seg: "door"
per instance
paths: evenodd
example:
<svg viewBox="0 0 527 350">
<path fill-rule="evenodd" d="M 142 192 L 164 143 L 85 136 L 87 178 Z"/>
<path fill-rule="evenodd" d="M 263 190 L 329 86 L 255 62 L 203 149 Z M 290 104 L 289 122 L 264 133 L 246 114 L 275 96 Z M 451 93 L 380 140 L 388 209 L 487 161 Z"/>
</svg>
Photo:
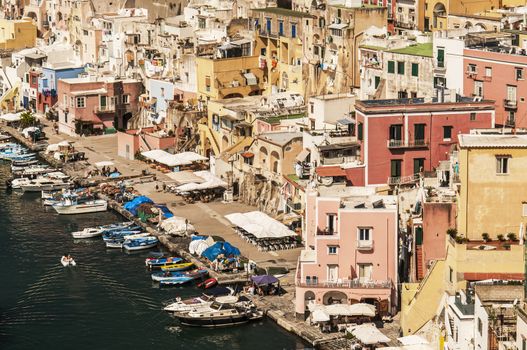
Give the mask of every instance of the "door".
<svg viewBox="0 0 527 350">
<path fill-rule="evenodd" d="M 420 172 L 424 170 L 424 163 L 425 159 L 423 158 L 414 158 L 414 162 L 413 166 L 414 170 L 413 173 L 415 174 L 417 174 L 422 173 Z"/>
<path fill-rule="evenodd" d="M 129 146 L 127 143 L 126 148 L 125 154 L 126 154 L 125 158 L 127 159 L 131 159 L 130 156 L 130 144 Z"/>
<path fill-rule="evenodd" d="M 371 264 L 359 264 L 359 281 L 362 282 L 366 282 L 371 280 L 372 278 L 372 269 L 373 265 Z"/>
<path fill-rule="evenodd" d="M 424 144 L 425 134 L 425 124 L 415 124 L 414 127 L 414 140 L 415 144 Z"/>
<path fill-rule="evenodd" d="M 107 102 L 107 97 L 105 96 L 100 96 L 100 109 L 101 111 L 105 111 L 106 110 Z"/>
<path fill-rule="evenodd" d="M 401 174 L 402 160 L 391 160 L 391 177 L 394 178 L 400 178 L 401 176 Z"/>
<path fill-rule="evenodd" d="M 402 139 L 402 125 L 391 125 L 389 129 L 389 137 L 390 141 L 400 142 Z"/>
<path fill-rule="evenodd" d="M 338 265 L 328 265 L 328 279 L 327 277 L 328 282 L 337 282 L 338 276 Z"/>
</svg>

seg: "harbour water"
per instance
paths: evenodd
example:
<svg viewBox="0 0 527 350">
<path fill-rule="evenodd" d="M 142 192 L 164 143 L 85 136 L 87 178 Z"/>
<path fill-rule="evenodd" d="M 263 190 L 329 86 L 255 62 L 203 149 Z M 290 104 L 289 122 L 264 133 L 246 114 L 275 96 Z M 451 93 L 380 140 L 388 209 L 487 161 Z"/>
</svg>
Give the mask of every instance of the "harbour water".
<svg viewBox="0 0 527 350">
<path fill-rule="evenodd" d="M 281 329 L 270 320 L 225 329 L 205 329 L 181 327 L 162 310 L 162 302 L 177 296 L 186 297 L 200 292 L 194 287 L 166 288 L 161 289 L 152 283 L 143 261 L 149 253 L 127 254 L 118 250 L 107 250 L 101 240 L 73 240 L 69 233 L 85 227 L 105 224 L 123 220 L 114 213 L 104 213 L 70 216 L 58 216 L 52 208 L 43 208 L 38 194 L 26 195 L 6 191 L 5 181 L 9 176 L 9 165 L 2 164 L 0 171 L 0 349 L 145 349 L 155 347 L 166 349 L 305 349 L 302 341 Z M 71 268 L 63 268 L 59 257 L 68 252 L 76 259 L 78 266 Z"/>
</svg>

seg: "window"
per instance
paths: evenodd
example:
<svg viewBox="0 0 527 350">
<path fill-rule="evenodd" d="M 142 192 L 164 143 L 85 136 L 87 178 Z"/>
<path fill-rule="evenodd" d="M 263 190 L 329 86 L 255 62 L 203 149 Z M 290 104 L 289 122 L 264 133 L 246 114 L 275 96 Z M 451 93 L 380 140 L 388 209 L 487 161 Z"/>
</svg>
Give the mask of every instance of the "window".
<svg viewBox="0 0 527 350">
<path fill-rule="evenodd" d="M 490 67 L 485 67 L 485 77 L 489 78 L 492 77 L 492 68 Z"/>
<path fill-rule="evenodd" d="M 368 228 L 360 227 L 357 232 L 357 247 L 360 248 L 371 248 L 373 243 L 372 236 L 372 228 Z"/>
<path fill-rule="evenodd" d="M 523 74 L 523 69 L 521 68 L 515 68 L 515 74 L 516 80 L 522 80 L 524 79 Z"/>
<path fill-rule="evenodd" d="M 515 125 L 515 111 L 508 111 L 507 119 L 506 122 L 506 126 L 514 127 Z"/>
<path fill-rule="evenodd" d="M 68 107 L 68 98 L 67 94 L 64 94 L 63 97 L 63 107 L 66 108 Z"/>
<path fill-rule="evenodd" d="M 210 76 L 206 76 L 205 79 L 205 81 L 206 91 L 210 92 L 211 84 L 211 80 Z"/>
<path fill-rule="evenodd" d="M 328 234 L 334 234 L 335 232 L 336 225 L 335 224 L 336 214 L 327 214 L 327 217 L 326 230 Z"/>
<path fill-rule="evenodd" d="M 474 64 L 469 64 L 467 70 L 468 73 L 472 74 L 476 74 L 477 72 L 477 66 Z"/>
<path fill-rule="evenodd" d="M 360 282 L 364 282 L 369 281 L 372 279 L 372 271 L 373 265 L 371 264 L 358 264 L 359 268 L 359 278 Z"/>
<path fill-rule="evenodd" d="M 413 77 L 418 77 L 419 73 L 419 65 L 416 63 L 412 63 L 411 68 L 411 73 Z"/>
<path fill-rule="evenodd" d="M 314 112 L 314 103 L 310 103 L 310 113 L 313 114 Z"/>
<path fill-rule="evenodd" d="M 454 273 L 452 267 L 449 267 L 449 282 L 453 282 Z"/>
<path fill-rule="evenodd" d="M 130 102 L 130 95 L 122 95 L 122 103 L 125 104 L 129 104 Z"/>
<path fill-rule="evenodd" d="M 37 85 L 37 77 L 33 75 L 31 77 L 31 85 Z"/>
<path fill-rule="evenodd" d="M 439 48 L 438 46 L 437 57 L 437 64 L 439 68 L 444 68 L 444 54 L 445 52 L 444 48 Z"/>
<path fill-rule="evenodd" d="M 474 80 L 474 96 L 483 97 L 483 83 L 482 81 Z"/>
<path fill-rule="evenodd" d="M 292 38 L 296 38 L 297 34 L 296 30 L 297 28 L 296 29 L 296 24 L 292 23 L 291 26 L 291 36 Z"/>
<path fill-rule="evenodd" d="M 397 64 L 397 73 L 400 75 L 404 75 L 405 71 L 405 62 L 398 61 Z"/>
<path fill-rule="evenodd" d="M 327 278 L 328 282 L 337 282 L 338 278 L 338 265 L 327 265 L 328 269 L 328 274 Z"/>
<path fill-rule="evenodd" d="M 360 122 L 358 125 L 357 130 L 357 137 L 359 141 L 362 141 L 363 139 L 363 123 Z"/>
<path fill-rule="evenodd" d="M 284 34 L 284 25 L 283 21 L 279 21 L 278 23 L 279 27 L 279 33 L 277 33 L 281 36 L 285 35 Z"/>
<path fill-rule="evenodd" d="M 451 126 L 443 126 L 443 140 L 447 141 L 451 140 L 452 136 L 452 131 L 453 127 Z"/>
<path fill-rule="evenodd" d="M 413 163 L 414 170 L 414 174 L 418 174 L 424 171 L 424 166 L 425 158 L 414 158 Z"/>
<path fill-rule="evenodd" d="M 471 112 L 470 115 L 470 121 L 476 121 L 476 114 L 475 112 Z"/>
<path fill-rule="evenodd" d="M 403 160 L 397 159 L 393 159 L 395 160 L 391 160 L 391 171 L 390 173 L 392 178 L 399 178 L 401 177 L 402 161 Z"/>
<path fill-rule="evenodd" d="M 76 97 L 76 101 L 75 104 L 76 108 L 85 108 L 86 102 L 86 98 L 84 97 Z"/>
<path fill-rule="evenodd" d="M 526 337 L 525 339 L 522 335 L 521 348 L 521 350 L 527 350 L 527 342 Z"/>
<path fill-rule="evenodd" d="M 527 217 L 527 202 L 523 202 L 522 205 L 522 215 L 523 217 Z"/>
<path fill-rule="evenodd" d="M 380 78 L 381 80 L 380 76 L 375 76 L 374 79 L 374 85 L 375 89 L 377 89 L 380 83 Z"/>
<path fill-rule="evenodd" d="M 479 317 L 477 323 L 478 330 L 478 332 L 481 336 L 482 334 L 483 326 L 482 321 Z"/>
<path fill-rule="evenodd" d="M 497 156 L 496 159 L 496 173 L 499 174 L 508 174 L 509 172 L 509 160 L 510 156 Z"/>
<path fill-rule="evenodd" d="M 268 33 L 270 33 L 272 28 L 271 19 L 272 18 L 266 18 L 266 29 Z"/>
<path fill-rule="evenodd" d="M 333 255 L 337 254 L 338 247 L 336 246 L 328 246 L 328 253 L 329 255 Z"/>
<path fill-rule="evenodd" d="M 393 61 L 388 61 L 388 73 L 393 73 L 391 74 L 395 73 L 395 62 Z"/>
</svg>

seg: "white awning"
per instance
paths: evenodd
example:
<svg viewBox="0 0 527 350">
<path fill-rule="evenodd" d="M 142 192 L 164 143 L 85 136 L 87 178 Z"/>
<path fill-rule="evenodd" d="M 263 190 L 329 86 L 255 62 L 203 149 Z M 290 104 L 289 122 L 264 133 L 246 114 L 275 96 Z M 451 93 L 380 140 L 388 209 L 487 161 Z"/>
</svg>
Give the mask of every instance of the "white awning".
<svg viewBox="0 0 527 350">
<path fill-rule="evenodd" d="M 308 156 L 309 156 L 310 152 L 310 150 L 304 149 L 297 155 L 296 160 L 300 162 L 301 162 L 305 161 Z"/>
<path fill-rule="evenodd" d="M 99 161 L 101 162 L 96 162 L 94 165 L 101 168 L 106 166 L 110 166 L 114 165 L 114 162 L 110 161 Z"/>
<path fill-rule="evenodd" d="M 397 339 L 404 345 L 416 345 L 429 344 L 429 343 L 426 339 L 421 336 L 417 335 L 408 335 L 410 336 L 406 336 L 398 338 Z"/>
<path fill-rule="evenodd" d="M 192 174 L 201 180 L 198 182 L 192 182 L 184 184 L 175 188 L 177 192 L 189 192 L 198 190 L 211 189 L 222 187 L 227 188 L 227 183 L 222 180 L 214 175 L 209 171 L 197 171 Z"/>
<path fill-rule="evenodd" d="M 245 77 L 247 81 L 247 85 L 257 85 L 257 80 L 256 76 L 252 73 L 248 72 L 250 73 L 245 73 L 244 76 Z"/>
<path fill-rule="evenodd" d="M 161 150 L 152 150 L 140 153 L 145 157 L 152 160 L 170 167 L 192 164 L 194 162 L 201 161 L 209 159 L 194 152 L 184 152 L 177 154 L 171 154 L 165 151 Z"/>
<path fill-rule="evenodd" d="M 334 23 L 328 26 L 329 29 L 339 29 L 341 30 L 349 26 L 348 25 L 347 23 Z"/>
<path fill-rule="evenodd" d="M 327 314 L 322 310 L 316 310 L 311 314 L 312 320 L 312 321 L 316 323 L 321 322 L 326 322 L 330 320 L 330 316 Z"/>
<path fill-rule="evenodd" d="M 283 224 L 264 213 L 259 211 L 252 211 L 254 212 L 242 213 L 235 213 L 224 216 L 234 225 L 241 228 L 254 236 L 258 239 L 273 238 L 279 238 L 297 236 L 294 232 L 290 230 Z"/>
<path fill-rule="evenodd" d="M 20 117 L 21 113 L 9 113 L 2 115 L 0 118 L 5 121 L 9 122 L 13 122 L 21 120 L 20 119 Z"/>
<path fill-rule="evenodd" d="M 337 124 L 338 123 L 342 125 L 356 124 L 356 120 L 354 118 L 350 117 L 347 117 L 337 120 Z"/>
<path fill-rule="evenodd" d="M 371 345 L 381 343 L 386 343 L 390 341 L 390 339 L 382 333 L 376 328 L 374 324 L 364 324 L 356 326 L 350 328 L 351 334 L 357 338 L 360 342 L 366 345 Z"/>
</svg>

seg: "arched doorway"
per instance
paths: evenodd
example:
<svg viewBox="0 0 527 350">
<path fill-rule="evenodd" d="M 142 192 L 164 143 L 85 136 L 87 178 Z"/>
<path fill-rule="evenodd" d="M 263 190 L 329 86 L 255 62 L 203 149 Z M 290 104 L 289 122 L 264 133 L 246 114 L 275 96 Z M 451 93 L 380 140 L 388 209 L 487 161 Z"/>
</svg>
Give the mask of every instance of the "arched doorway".
<svg viewBox="0 0 527 350">
<path fill-rule="evenodd" d="M 475 28 L 481 31 L 486 31 L 486 27 L 485 25 L 481 23 L 477 23 L 476 25 L 475 23 Z"/>
<path fill-rule="evenodd" d="M 280 156 L 277 151 L 272 151 L 270 159 L 271 159 L 270 164 L 271 169 L 274 173 L 278 174 L 279 170 L 279 164 Z"/>
<path fill-rule="evenodd" d="M 338 291 L 329 291 L 331 292 L 326 292 L 323 297 L 323 304 L 325 305 L 329 305 L 337 303 L 345 304 L 349 304 L 348 303 L 347 295 L 345 293 Z"/>
<path fill-rule="evenodd" d="M 268 153 L 266 148 L 262 146 L 259 151 L 260 163 L 261 168 L 263 169 L 267 169 L 270 167 L 267 164 Z"/>
<path fill-rule="evenodd" d="M 433 13 L 433 27 L 436 28 L 438 27 L 438 18 L 441 17 L 445 17 L 446 15 L 446 8 L 444 4 L 440 2 L 439 2 L 434 6 Z"/>
<path fill-rule="evenodd" d="M 122 128 L 126 130 L 127 128 L 128 130 L 128 123 L 132 117 L 132 113 L 127 113 L 123 115 L 123 123 Z"/>
<path fill-rule="evenodd" d="M 306 319 L 308 318 L 310 314 L 309 305 L 311 302 L 315 302 L 316 298 L 315 293 L 311 291 L 306 291 L 304 294 L 304 319 Z"/>
<path fill-rule="evenodd" d="M 467 29 L 469 29 L 473 27 L 472 23 L 469 21 L 468 20 L 465 24 L 464 28 Z"/>
</svg>

